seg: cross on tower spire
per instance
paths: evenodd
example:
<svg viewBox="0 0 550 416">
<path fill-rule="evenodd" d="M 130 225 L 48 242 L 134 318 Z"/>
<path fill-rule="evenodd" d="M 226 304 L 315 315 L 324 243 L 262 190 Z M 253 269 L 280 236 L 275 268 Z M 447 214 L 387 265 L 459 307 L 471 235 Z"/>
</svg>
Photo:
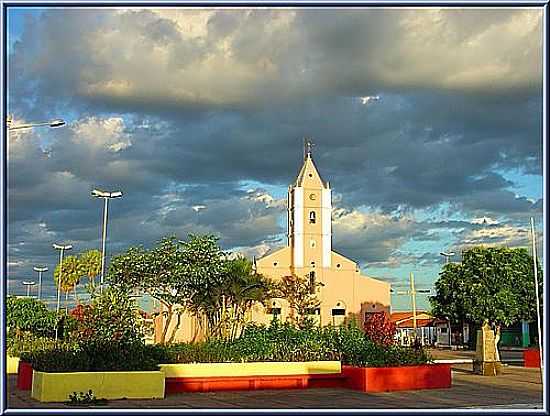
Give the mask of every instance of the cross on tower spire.
<svg viewBox="0 0 550 416">
<path fill-rule="evenodd" d="M 304 138 L 304 159 L 311 156 L 312 148 L 314 145 L 314 144 L 310 139 L 306 138 Z"/>
</svg>

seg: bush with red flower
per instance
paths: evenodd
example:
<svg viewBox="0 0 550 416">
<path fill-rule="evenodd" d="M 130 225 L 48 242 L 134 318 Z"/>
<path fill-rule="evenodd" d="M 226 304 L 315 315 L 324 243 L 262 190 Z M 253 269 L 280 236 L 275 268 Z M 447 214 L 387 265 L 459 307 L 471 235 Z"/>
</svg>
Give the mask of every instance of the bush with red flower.
<svg viewBox="0 0 550 416">
<path fill-rule="evenodd" d="M 395 344 L 396 324 L 391 322 L 386 312 L 381 312 L 372 313 L 364 323 L 364 330 L 366 335 L 373 343 L 384 346 L 389 346 Z"/>
<path fill-rule="evenodd" d="M 121 342 L 125 343 L 142 341 L 142 333 L 138 310 L 134 302 L 123 289 L 115 287 L 105 287 L 102 292 L 93 292 L 92 295 L 91 303 L 87 305 L 79 305 L 71 311 L 71 315 L 73 322 L 71 330 L 71 338 L 79 342 Z"/>
</svg>

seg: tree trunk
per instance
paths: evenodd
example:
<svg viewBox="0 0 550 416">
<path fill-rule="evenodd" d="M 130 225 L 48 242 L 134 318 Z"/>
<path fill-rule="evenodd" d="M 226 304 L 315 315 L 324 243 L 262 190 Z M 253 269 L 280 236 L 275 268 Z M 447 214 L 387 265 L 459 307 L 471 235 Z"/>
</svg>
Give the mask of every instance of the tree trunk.
<svg viewBox="0 0 550 416">
<path fill-rule="evenodd" d="M 180 326 L 181 322 L 181 317 L 182 313 L 180 312 L 181 313 L 177 313 L 177 320 L 175 325 L 173 329 L 170 337 L 167 343 L 169 344 L 173 342 L 177 332 Z"/>
<path fill-rule="evenodd" d="M 500 356 L 498 348 L 499 340 L 500 342 L 501 332 L 501 325 L 496 325 L 495 334 L 495 339 L 494 337 L 495 343 L 495 353 L 496 361 L 500 361 Z"/>
<path fill-rule="evenodd" d="M 75 300 L 76 304 L 78 305 L 80 304 L 76 289 L 76 282 L 73 288 Z"/>
<path fill-rule="evenodd" d="M 172 319 L 172 305 L 167 305 L 168 311 L 167 309 L 166 321 L 164 322 L 164 326 L 163 331 L 161 335 L 161 337 L 159 341 L 160 344 L 164 344 L 168 330 L 170 324 Z"/>
</svg>

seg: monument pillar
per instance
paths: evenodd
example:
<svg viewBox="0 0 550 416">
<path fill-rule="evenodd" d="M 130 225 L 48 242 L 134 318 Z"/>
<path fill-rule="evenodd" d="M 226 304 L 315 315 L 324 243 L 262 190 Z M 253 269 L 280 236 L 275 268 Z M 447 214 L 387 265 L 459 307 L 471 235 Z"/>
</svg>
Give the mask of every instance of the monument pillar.
<svg viewBox="0 0 550 416">
<path fill-rule="evenodd" d="M 493 329 L 492 331 L 487 322 L 485 322 L 480 330 L 477 331 L 476 350 L 476 356 L 473 365 L 474 373 L 489 376 L 495 376 L 501 374 L 502 368 L 495 342 L 495 335 Z"/>
</svg>

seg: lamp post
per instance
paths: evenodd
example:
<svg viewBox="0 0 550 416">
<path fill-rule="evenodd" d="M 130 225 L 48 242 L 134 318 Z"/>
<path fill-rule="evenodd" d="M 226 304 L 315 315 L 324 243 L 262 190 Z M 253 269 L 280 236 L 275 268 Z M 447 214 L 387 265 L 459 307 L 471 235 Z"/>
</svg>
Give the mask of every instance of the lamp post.
<svg viewBox="0 0 550 416">
<path fill-rule="evenodd" d="M 103 198 L 104 200 L 103 225 L 102 238 L 102 259 L 101 266 L 100 287 L 100 291 L 102 291 L 104 280 L 106 249 L 107 220 L 108 216 L 108 203 L 109 199 L 121 198 L 124 194 L 120 191 L 109 192 L 107 191 L 102 191 L 94 188 L 91 192 L 92 197 Z"/>
<path fill-rule="evenodd" d="M 201 211 L 206 209 L 207 207 L 204 205 L 196 205 L 191 208 L 197 213 L 197 227 L 201 226 L 200 225 L 200 213 Z"/>
<path fill-rule="evenodd" d="M 537 262 L 536 245 L 535 240 L 536 236 L 534 226 L 534 221 L 533 217 L 530 218 L 531 228 L 532 248 L 533 266 L 534 270 L 535 290 L 536 299 L 537 317 L 537 329 L 538 333 L 539 353 L 540 360 L 541 378 L 542 376 L 542 370 L 544 366 L 543 360 L 542 341 L 541 320 L 540 313 L 540 309 L 538 281 L 538 269 Z"/>
<path fill-rule="evenodd" d="M 41 266 L 36 266 L 32 269 L 37 272 L 38 272 L 39 277 L 38 290 L 38 299 L 41 300 L 41 296 L 42 278 L 42 273 L 48 271 L 48 269 L 46 266 L 40 267 Z"/>
<path fill-rule="evenodd" d="M 60 304 L 61 282 L 62 276 L 62 266 L 64 251 L 72 249 L 72 245 L 63 245 L 53 243 L 53 249 L 60 250 L 59 273 L 57 284 L 57 297 L 56 316 L 59 314 Z M 57 319 L 56 323 L 56 327 L 55 342 L 58 338 L 58 328 L 59 324 Z"/>
<path fill-rule="evenodd" d="M 440 252 L 440 255 L 444 256 L 446 259 L 445 264 L 448 264 L 450 261 L 450 257 L 454 256 L 456 254 L 453 252 Z"/>
<path fill-rule="evenodd" d="M 12 117 L 8 116 L 6 121 L 8 130 L 12 131 L 13 130 L 27 129 L 30 128 L 43 126 L 47 126 L 51 128 L 63 127 L 66 123 L 63 119 L 54 119 L 49 121 L 39 122 L 27 123 L 13 126 L 11 125 L 12 121 Z"/>
<path fill-rule="evenodd" d="M 450 257 L 454 256 L 456 254 L 453 252 L 440 252 L 440 254 L 446 258 L 445 264 L 448 264 L 450 261 Z M 452 350 L 452 329 L 450 317 L 449 319 L 449 346 Z"/>
<path fill-rule="evenodd" d="M 26 293 L 26 297 L 30 297 L 30 291 L 31 287 L 35 285 L 36 283 L 33 281 L 23 281 L 22 284 L 27 287 L 26 288 L 27 292 Z"/>
</svg>

